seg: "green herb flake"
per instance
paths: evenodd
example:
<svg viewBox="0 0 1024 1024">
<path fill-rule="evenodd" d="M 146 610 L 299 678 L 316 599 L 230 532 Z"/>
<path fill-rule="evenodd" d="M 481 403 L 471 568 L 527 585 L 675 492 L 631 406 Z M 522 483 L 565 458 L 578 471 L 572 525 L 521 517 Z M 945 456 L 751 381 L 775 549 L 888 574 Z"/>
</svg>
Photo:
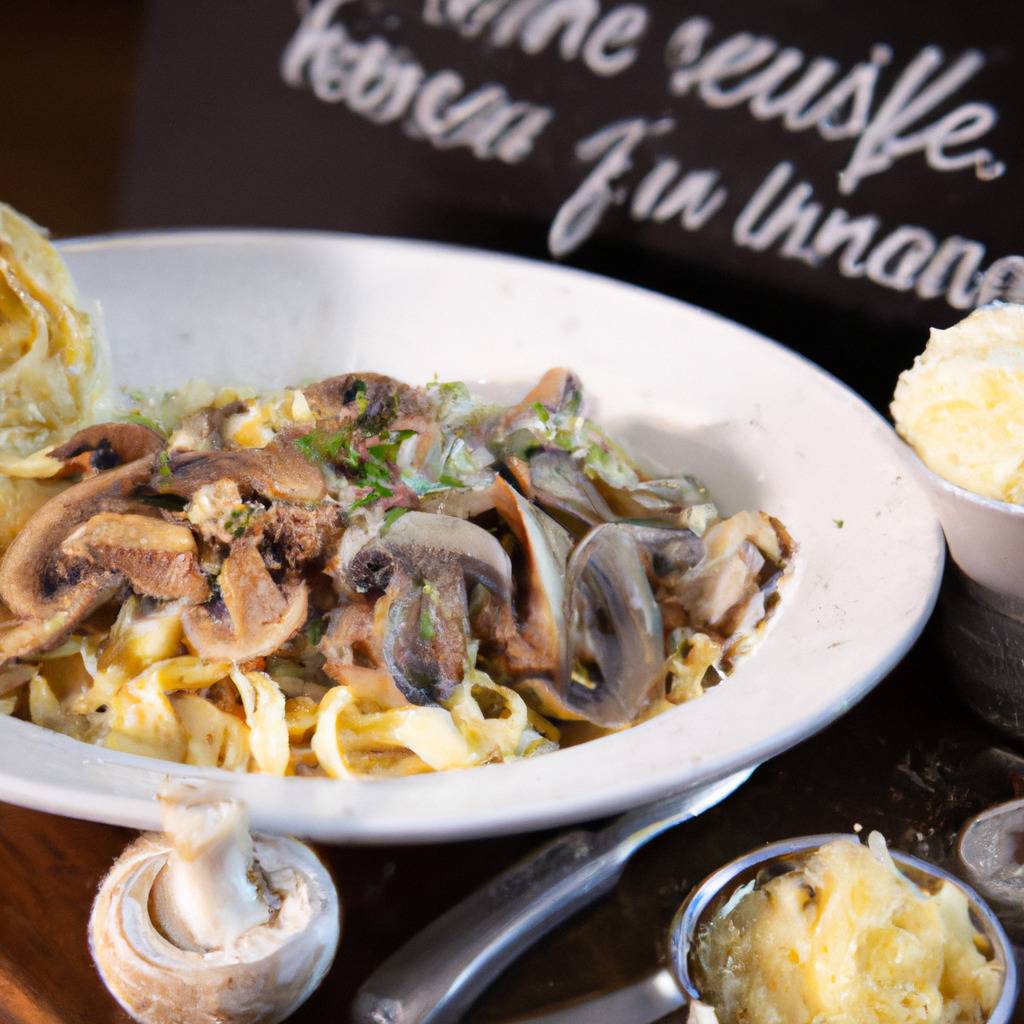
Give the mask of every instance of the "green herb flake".
<svg viewBox="0 0 1024 1024">
<path fill-rule="evenodd" d="M 533 403 L 533 408 L 538 418 L 542 424 L 547 424 L 550 419 L 550 411 L 539 401 Z"/>
<path fill-rule="evenodd" d="M 344 429 L 328 435 L 316 430 L 298 438 L 295 443 L 302 454 L 311 462 L 339 462 L 353 469 L 359 466 L 359 456 L 352 443 L 352 435 L 350 430 Z"/>
<path fill-rule="evenodd" d="M 172 474 L 169 454 L 166 449 L 161 451 L 158 458 L 159 472 L 160 477 L 165 478 L 170 478 Z"/>
<path fill-rule="evenodd" d="M 433 612 L 439 596 L 438 591 L 430 582 L 424 582 L 422 586 L 423 599 L 421 603 L 419 622 L 419 636 L 426 641 L 434 639 L 436 635 Z"/>
<path fill-rule="evenodd" d="M 428 641 L 434 639 L 436 635 L 436 631 L 432 620 L 431 609 L 425 604 L 421 609 L 419 625 L 419 633 L 421 638 Z"/>
<path fill-rule="evenodd" d="M 842 529 L 844 526 L 844 519 L 832 519 L 837 529 Z"/>
<path fill-rule="evenodd" d="M 225 530 L 235 539 L 241 539 L 252 522 L 257 510 L 250 506 L 240 506 L 231 510 L 226 517 L 224 523 Z"/>
<path fill-rule="evenodd" d="M 307 624 L 304 631 L 305 638 L 307 642 L 311 647 L 315 647 L 320 643 L 325 631 L 325 621 L 321 615 L 310 620 Z"/>
<path fill-rule="evenodd" d="M 395 506 L 385 514 L 380 531 L 381 536 L 385 536 L 397 520 L 403 516 L 410 509 L 400 506 Z"/>
<path fill-rule="evenodd" d="M 354 396 L 353 400 L 360 418 L 364 415 L 369 405 L 369 401 L 366 394 L 367 388 L 365 381 L 361 379 L 358 379 L 353 382 L 352 387 L 354 391 Z"/>
<path fill-rule="evenodd" d="M 439 476 L 438 482 L 447 488 L 455 488 L 459 489 L 465 486 L 461 480 L 449 474 L 442 473 Z"/>
<path fill-rule="evenodd" d="M 142 426 L 154 431 L 162 437 L 166 437 L 167 435 L 165 430 L 158 422 L 151 418 L 144 415 L 139 410 L 134 410 L 120 417 L 123 421 Z"/>
</svg>

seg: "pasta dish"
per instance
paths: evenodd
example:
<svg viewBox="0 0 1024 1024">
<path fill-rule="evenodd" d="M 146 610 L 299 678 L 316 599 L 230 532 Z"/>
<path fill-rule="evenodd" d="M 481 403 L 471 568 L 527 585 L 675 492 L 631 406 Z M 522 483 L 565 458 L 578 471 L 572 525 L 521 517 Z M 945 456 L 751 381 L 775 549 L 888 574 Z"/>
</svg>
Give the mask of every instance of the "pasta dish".
<svg viewBox="0 0 1024 1024">
<path fill-rule="evenodd" d="M 761 636 L 792 564 L 794 545 L 780 522 L 756 510 L 723 517 L 697 480 L 648 472 L 585 414 L 581 381 L 569 368 L 552 368 L 515 405 L 499 405 L 479 399 L 464 383 L 435 381 L 418 387 L 365 371 L 269 393 L 191 384 L 167 395 L 129 394 L 133 406 L 93 423 L 97 407 L 70 410 L 45 429 L 13 433 L 19 415 L 28 422 L 30 360 L 51 359 L 49 379 L 88 380 L 86 371 L 71 372 L 58 344 L 71 323 L 89 340 L 88 324 L 64 296 L 46 290 L 25 254 L 50 248 L 37 237 L 24 250 L 0 249 L 8 267 L 5 319 L 0 320 L 0 373 L 21 375 L 21 398 L 0 408 L 0 466 L 9 543 L 0 564 L 0 711 L 105 748 L 228 770 L 339 777 L 405 775 L 529 757 L 637 724 L 720 681 Z"/>
</svg>

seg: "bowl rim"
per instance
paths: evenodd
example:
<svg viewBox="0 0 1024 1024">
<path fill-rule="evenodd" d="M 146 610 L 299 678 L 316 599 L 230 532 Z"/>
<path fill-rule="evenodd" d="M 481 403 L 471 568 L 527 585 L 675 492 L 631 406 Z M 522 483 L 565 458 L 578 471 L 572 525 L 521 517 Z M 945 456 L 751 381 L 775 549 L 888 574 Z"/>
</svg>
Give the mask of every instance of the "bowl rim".
<svg viewBox="0 0 1024 1024">
<path fill-rule="evenodd" d="M 947 479 L 929 467 L 913 446 L 894 429 L 902 450 L 918 471 L 935 489 L 947 493 L 957 500 L 1013 518 L 1024 518 L 1024 504 L 1013 503 L 981 495 Z"/>
<path fill-rule="evenodd" d="M 494 787 L 518 797 L 508 808 L 492 804 L 455 810 L 430 808 L 428 836 L 425 807 L 411 816 L 407 809 L 437 795 L 463 789 L 453 781 L 462 771 L 395 780 L 276 779 L 252 774 L 238 778 L 217 769 L 203 769 L 90 747 L 27 723 L 0 722 L 0 735 L 13 739 L 13 725 L 26 735 L 21 749 L 44 753 L 66 766 L 73 746 L 76 764 L 93 761 L 86 778 L 56 770 L 35 775 L 0 762 L 0 794 L 4 799 L 50 811 L 139 827 L 154 827 L 154 811 L 149 787 L 168 775 L 204 778 L 232 786 L 241 797 L 254 800 L 253 823 L 264 831 L 298 831 L 322 841 L 358 844 L 436 842 L 535 829 L 603 816 L 696 785 L 708 783 L 780 753 L 838 718 L 888 674 L 916 641 L 935 606 L 945 554 L 941 531 L 920 482 L 901 472 L 890 425 L 861 396 L 805 356 L 738 323 L 672 297 L 596 274 L 508 254 L 431 242 L 324 231 L 208 230 L 133 233 L 64 241 L 59 248 L 70 257 L 123 251 L 121 259 L 108 261 L 129 270 L 147 250 L 232 248 L 235 256 L 263 247 L 338 246 L 340 263 L 367 255 L 378 264 L 420 265 L 425 258 L 451 272 L 478 264 L 475 279 L 509 279 L 529 295 L 569 294 L 577 304 L 601 296 L 600 309 L 640 309 L 662 331 L 683 321 L 731 349 L 761 353 L 775 368 L 814 385 L 821 404 L 855 425 L 870 450 L 881 458 L 885 474 L 871 468 L 871 482 L 879 499 L 902 501 L 913 513 L 913 528 L 882 527 L 913 540 L 906 573 L 892 582 L 907 603 L 885 621 L 887 643 L 881 647 L 861 642 L 843 626 L 848 662 L 842 693 L 823 686 L 813 702 L 753 738 L 742 749 L 735 743 L 709 753 L 685 753 L 685 771 L 641 764 L 634 773 L 602 776 L 602 784 L 573 792 L 570 800 L 554 784 L 569 772 L 579 773 L 588 744 L 549 756 L 565 760 L 567 772 L 546 772 L 541 796 L 517 799 L 533 777 L 529 762 L 473 768 L 474 786 L 484 793 Z M 817 545 L 824 553 L 850 546 L 858 552 L 877 530 L 865 507 L 857 505 L 866 514 L 860 525 L 836 535 L 826 509 L 813 508 Z M 809 587 L 829 629 L 840 619 L 827 617 L 834 607 L 844 616 L 846 606 L 827 598 L 809 572 L 795 592 L 804 613 L 811 614 L 801 596 Z M 695 720 L 678 710 L 643 726 L 661 747 L 694 728 L 669 728 L 669 721 Z M 859 582 L 848 605 L 864 615 L 877 604 Z M 712 692 L 696 710 L 696 722 L 711 721 Z M 104 298 L 113 293 L 99 269 L 93 291 Z M 602 741 L 605 762 L 614 761 L 617 735 Z M 120 782 L 130 770 L 134 783 L 126 792 Z M 824 649 L 823 631 L 807 633 Z M 296 809 L 298 792 L 309 797 Z M 787 449 L 788 461 L 801 454 Z"/>
</svg>

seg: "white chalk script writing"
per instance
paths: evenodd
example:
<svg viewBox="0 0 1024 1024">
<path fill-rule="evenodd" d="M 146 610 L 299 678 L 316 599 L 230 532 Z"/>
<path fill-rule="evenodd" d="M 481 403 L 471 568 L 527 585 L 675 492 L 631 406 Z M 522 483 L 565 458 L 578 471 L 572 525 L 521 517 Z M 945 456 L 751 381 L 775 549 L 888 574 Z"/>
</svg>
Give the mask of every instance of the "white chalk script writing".
<svg viewBox="0 0 1024 1024">
<path fill-rule="evenodd" d="M 689 16 L 673 29 L 663 48 L 668 98 L 676 104 L 697 101 L 712 110 L 744 107 L 756 121 L 776 122 L 787 132 L 815 132 L 825 143 L 851 147 L 836 187 L 844 196 L 916 153 L 932 172 L 972 171 L 980 184 L 1000 177 L 1007 168 L 991 150 L 978 144 L 998 122 L 993 104 L 971 100 L 950 108 L 950 101 L 985 65 L 984 55 L 971 49 L 948 61 L 938 46 L 926 45 L 900 69 L 890 46 L 881 42 L 847 68 L 831 56 L 812 56 L 767 36 L 740 31 L 716 40 L 714 23 L 704 16 Z M 477 158 L 515 164 L 528 158 L 556 114 L 554 108 L 513 98 L 501 83 L 470 84 L 452 67 L 428 71 L 407 48 L 378 34 L 356 39 L 340 18 L 354 0 L 320 0 L 302 5 L 302 20 L 282 55 L 281 74 L 285 82 L 378 124 L 398 123 L 411 135 L 441 149 L 464 148 Z M 833 265 L 841 275 L 926 299 L 942 298 L 955 310 L 1024 292 L 1024 256 L 1010 255 L 987 262 L 984 243 L 957 235 L 942 238 L 921 225 L 887 225 L 873 212 L 854 216 L 840 206 L 829 206 L 786 158 L 767 172 L 750 196 L 736 199 L 730 239 L 737 248 L 796 261 L 813 268 Z M 547 235 L 550 253 L 564 258 L 592 236 L 612 209 L 624 209 L 630 219 L 697 233 L 731 204 L 726 173 L 668 151 L 681 119 L 670 115 L 630 117 L 601 126 L 576 143 L 574 156 L 587 171 L 556 212 Z M 422 0 L 422 24 L 480 41 L 487 49 L 514 48 L 529 58 L 549 51 L 601 78 L 616 77 L 636 65 L 652 23 L 646 6 L 634 2 L 602 4 L 601 0 Z"/>
</svg>

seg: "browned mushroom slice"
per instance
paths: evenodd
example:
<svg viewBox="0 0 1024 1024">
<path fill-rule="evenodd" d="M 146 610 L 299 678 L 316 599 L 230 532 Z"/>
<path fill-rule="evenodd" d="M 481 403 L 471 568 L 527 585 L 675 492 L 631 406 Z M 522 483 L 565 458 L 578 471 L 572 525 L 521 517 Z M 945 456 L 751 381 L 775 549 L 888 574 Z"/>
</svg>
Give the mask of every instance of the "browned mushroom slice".
<svg viewBox="0 0 1024 1024">
<path fill-rule="evenodd" d="M 591 530 L 570 556 L 566 576 L 566 618 L 568 625 L 568 642 L 558 688 L 567 706 L 595 724 L 608 728 L 623 727 L 634 721 L 650 701 L 656 688 L 665 678 L 665 655 L 661 614 L 647 578 L 645 565 L 631 530 L 619 524 L 606 524 Z"/>
<path fill-rule="evenodd" d="M 342 507 L 332 502 L 325 502 L 313 508 L 278 502 L 256 518 L 251 527 L 252 534 L 260 546 L 269 567 L 273 570 L 306 567 L 317 562 L 334 546 L 342 531 L 344 517 Z"/>
<path fill-rule="evenodd" d="M 209 586 L 199 566 L 197 546 L 191 531 L 185 526 L 147 515 L 105 512 L 97 514 L 75 529 L 62 543 L 62 552 L 69 557 L 123 575 L 136 593 L 167 600 L 182 599 L 194 605 L 209 599 Z"/>
<path fill-rule="evenodd" d="M 243 498 L 255 494 L 269 499 L 303 503 L 317 503 L 327 494 L 322 470 L 305 458 L 290 439 L 278 438 L 263 449 L 248 448 L 225 451 L 193 452 L 171 451 L 168 458 L 152 472 L 151 486 L 158 492 L 189 498 L 199 489 L 226 479 L 236 483 Z"/>
<path fill-rule="evenodd" d="M 242 662 L 273 653 L 301 629 L 306 620 L 308 597 L 307 585 L 302 581 L 290 582 L 279 588 L 269 573 L 253 540 L 245 538 L 235 544 L 218 577 L 221 600 L 186 609 L 181 619 L 189 646 L 202 658 Z"/>
<path fill-rule="evenodd" d="M 404 572 L 397 572 L 386 595 L 388 626 L 383 645 L 384 663 L 402 694 L 414 704 L 433 705 L 447 698 L 462 679 L 467 659 L 469 632 L 464 574 L 458 563 L 442 562 L 432 568 L 430 578 L 405 576 Z"/>
<path fill-rule="evenodd" d="M 512 531 L 527 559 L 527 590 L 519 629 L 499 625 L 499 636 L 505 644 L 506 669 L 512 673 L 555 674 L 563 662 L 565 627 L 563 607 L 565 569 L 572 543 L 568 533 L 500 478 L 494 484 L 495 506 Z"/>
<path fill-rule="evenodd" d="M 0 561 L 0 597 L 14 616 L 20 620 L 61 625 L 49 631 L 46 646 L 56 645 L 82 620 L 117 591 L 123 580 L 121 574 L 69 557 L 62 549 L 63 542 L 76 528 L 96 515 L 104 512 L 127 513 L 138 512 L 140 505 L 133 493 L 148 481 L 153 463 L 151 456 L 122 467 L 98 474 L 68 488 L 43 505 L 15 538 Z"/>
<path fill-rule="evenodd" d="M 89 472 L 100 472 L 133 462 L 160 451 L 165 442 L 159 433 L 141 424 L 121 422 L 97 424 L 80 430 L 65 442 L 49 452 L 49 457 L 63 463 L 63 469 L 56 475 L 63 476 Z"/>
<path fill-rule="evenodd" d="M 384 614 L 378 614 L 378 604 L 366 601 L 354 601 L 342 605 L 334 610 L 329 617 L 328 626 L 317 648 L 326 658 L 325 671 L 336 678 L 332 665 L 358 665 L 377 668 L 383 666 Z"/>
<path fill-rule="evenodd" d="M 509 556 L 496 538 L 484 529 L 464 519 L 410 510 L 400 517 L 390 528 L 381 543 L 413 571 L 428 575 L 435 571 L 438 565 L 457 564 L 465 576 L 487 587 L 503 601 L 510 600 L 512 592 L 512 576 Z"/>
<path fill-rule="evenodd" d="M 142 425 L 130 423 L 101 423 L 80 430 L 65 442 L 55 447 L 42 450 L 21 459 L 1 458 L 0 463 L 4 475 L 16 478 L 41 479 L 64 479 L 69 477 L 93 475 L 137 460 L 160 450 L 165 443 L 157 432 Z"/>
<path fill-rule="evenodd" d="M 370 373 L 350 373 L 326 379 L 303 389 L 303 393 L 315 418 L 349 422 L 357 420 L 371 428 L 383 428 L 396 420 L 427 415 L 429 411 L 423 391 L 385 375 Z"/>
<path fill-rule="evenodd" d="M 785 570 L 792 551 L 792 543 L 779 523 L 760 512 L 741 512 L 712 526 L 702 538 L 704 555 L 700 562 L 682 576 L 674 587 L 675 593 L 695 628 L 712 631 L 723 638 L 747 633 L 767 615 L 766 600 L 780 573 Z"/>
<path fill-rule="evenodd" d="M 592 526 L 614 521 L 618 518 L 595 486 L 586 476 L 577 460 L 567 451 L 551 450 L 537 453 L 530 458 L 528 464 L 531 487 L 538 502 L 546 508 L 570 517 L 576 525 Z"/>
<path fill-rule="evenodd" d="M 558 367 L 547 370 L 535 386 L 529 391 L 519 403 L 509 408 L 502 419 L 502 428 L 506 431 L 513 429 L 523 417 L 536 419 L 536 408 L 539 404 L 550 413 L 558 413 L 575 409 L 579 405 L 582 391 L 579 379 L 570 368 Z"/>
<path fill-rule="evenodd" d="M 494 536 L 467 520 L 410 510 L 397 520 L 383 537 L 369 543 L 351 558 L 346 568 L 346 582 L 357 593 L 378 594 L 383 591 L 384 629 L 381 656 L 395 683 L 411 702 L 430 705 L 444 699 L 461 679 L 466 660 L 469 631 L 466 591 L 467 580 L 487 588 L 503 606 L 508 604 L 512 591 L 511 565 L 507 554 Z"/>
</svg>

